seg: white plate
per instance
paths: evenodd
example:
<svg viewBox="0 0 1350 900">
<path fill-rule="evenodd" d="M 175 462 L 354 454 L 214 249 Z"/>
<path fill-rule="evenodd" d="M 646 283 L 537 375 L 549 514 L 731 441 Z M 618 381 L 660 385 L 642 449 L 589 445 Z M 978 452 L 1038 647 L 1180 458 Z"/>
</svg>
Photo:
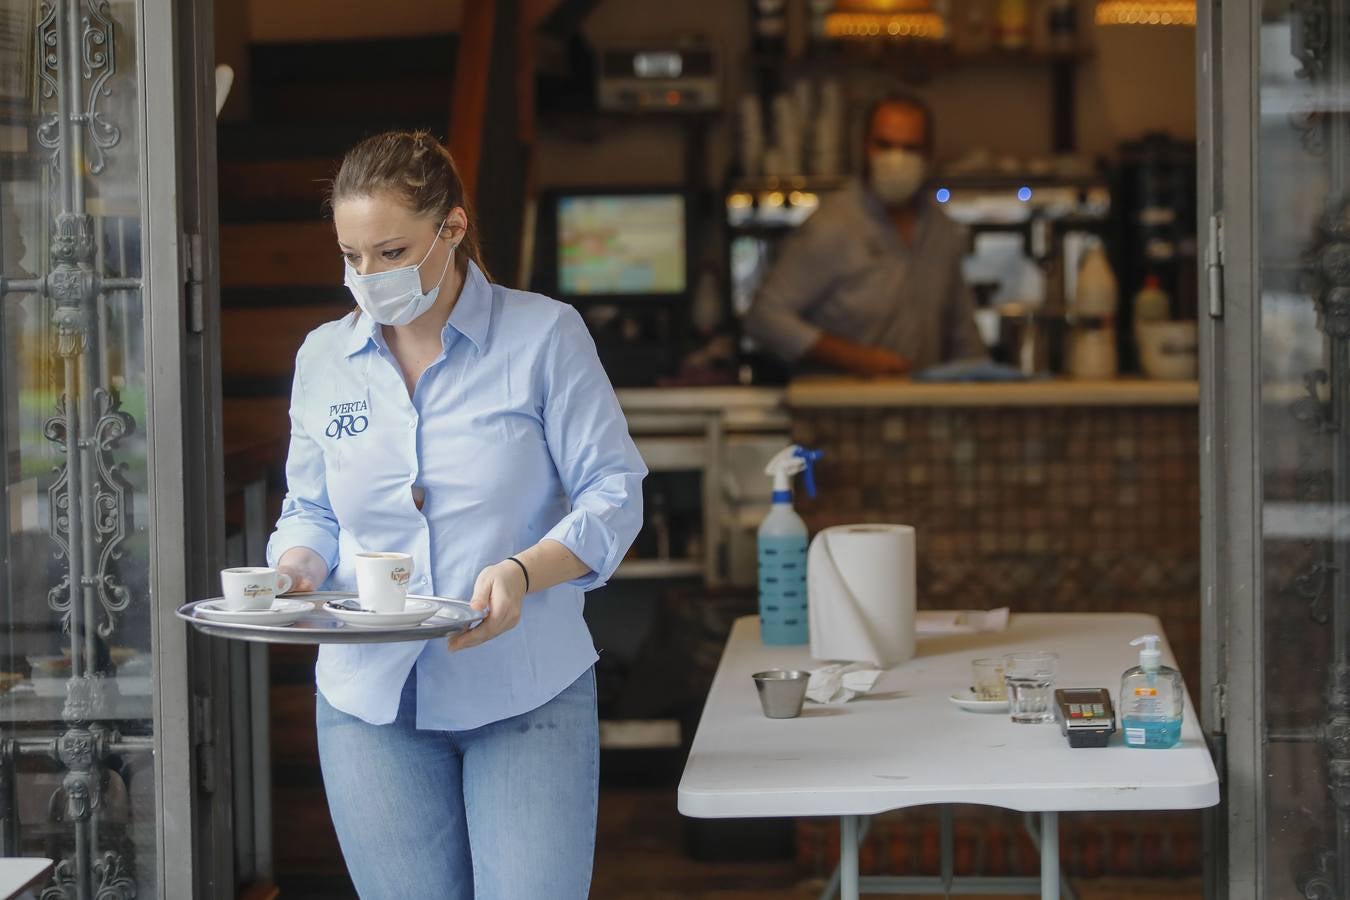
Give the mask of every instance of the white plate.
<svg viewBox="0 0 1350 900">
<path fill-rule="evenodd" d="M 405 608 L 402 612 L 384 613 L 364 610 L 356 611 L 336 609 L 326 604 L 321 607 L 324 611 L 348 625 L 359 627 L 384 628 L 405 627 L 414 627 L 431 617 L 440 609 L 439 605 L 430 601 L 408 598 L 405 603 Z"/>
<path fill-rule="evenodd" d="M 948 698 L 952 703 L 967 711 L 982 713 L 1001 713 L 1009 711 L 1009 703 L 1008 699 L 996 700 L 979 700 L 971 689 L 967 689 L 953 694 Z"/>
<path fill-rule="evenodd" d="M 233 624 L 264 625 L 278 626 L 291 624 L 313 610 L 313 603 L 299 599 L 277 598 L 269 608 L 258 610 L 232 610 L 225 608 L 226 601 L 222 600 L 209 601 L 197 605 L 195 611 L 197 615 L 209 620 Z"/>
</svg>

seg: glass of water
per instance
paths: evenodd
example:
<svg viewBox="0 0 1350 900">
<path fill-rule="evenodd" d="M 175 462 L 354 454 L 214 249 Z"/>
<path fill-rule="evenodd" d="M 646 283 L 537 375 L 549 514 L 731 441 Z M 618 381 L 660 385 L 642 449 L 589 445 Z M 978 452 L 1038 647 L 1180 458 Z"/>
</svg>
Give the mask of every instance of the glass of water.
<svg viewBox="0 0 1350 900">
<path fill-rule="evenodd" d="M 1058 657 L 1056 653 L 1045 651 L 1034 651 L 1009 654 L 1004 659 L 1005 676 L 1009 695 L 1011 718 L 1014 723 L 1031 724 L 1054 722 L 1053 695 Z"/>
</svg>

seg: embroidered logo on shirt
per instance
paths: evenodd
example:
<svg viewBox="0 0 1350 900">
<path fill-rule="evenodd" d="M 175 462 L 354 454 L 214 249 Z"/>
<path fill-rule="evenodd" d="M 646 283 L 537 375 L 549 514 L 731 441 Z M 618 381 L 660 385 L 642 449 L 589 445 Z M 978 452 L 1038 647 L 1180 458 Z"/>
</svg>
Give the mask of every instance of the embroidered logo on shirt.
<svg viewBox="0 0 1350 900">
<path fill-rule="evenodd" d="M 340 439 L 345 436 L 354 436 L 363 432 L 367 429 L 369 422 L 368 415 L 361 414 L 369 411 L 367 401 L 355 401 L 330 405 L 329 413 L 332 418 L 325 432 L 329 438 Z"/>
</svg>

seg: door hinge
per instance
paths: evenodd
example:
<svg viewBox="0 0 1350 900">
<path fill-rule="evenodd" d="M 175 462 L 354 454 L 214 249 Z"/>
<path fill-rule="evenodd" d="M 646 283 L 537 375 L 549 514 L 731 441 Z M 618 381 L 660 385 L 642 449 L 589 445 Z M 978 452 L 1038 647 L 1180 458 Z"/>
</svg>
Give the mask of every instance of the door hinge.
<svg viewBox="0 0 1350 900">
<path fill-rule="evenodd" d="M 197 694 L 193 699 L 193 720 L 192 724 L 193 748 L 196 761 L 198 783 L 204 792 L 213 793 L 216 788 L 215 748 L 211 736 L 214 730 L 213 707 L 211 697 Z"/>
<path fill-rule="evenodd" d="M 1222 216 L 1214 213 L 1209 220 L 1208 239 L 1206 249 L 1206 260 L 1208 284 L 1208 299 L 1209 313 L 1212 318 L 1222 318 L 1224 310 L 1223 276 L 1224 272 L 1224 237 Z"/>
<path fill-rule="evenodd" d="M 1226 683 L 1219 682 L 1212 685 L 1212 699 L 1215 722 L 1214 732 L 1221 735 L 1226 733 L 1227 704 Z"/>
<path fill-rule="evenodd" d="M 184 258 L 183 262 L 185 295 L 188 333 L 199 334 L 204 331 L 203 249 L 201 235 L 193 232 L 184 232 L 182 245 Z"/>
</svg>

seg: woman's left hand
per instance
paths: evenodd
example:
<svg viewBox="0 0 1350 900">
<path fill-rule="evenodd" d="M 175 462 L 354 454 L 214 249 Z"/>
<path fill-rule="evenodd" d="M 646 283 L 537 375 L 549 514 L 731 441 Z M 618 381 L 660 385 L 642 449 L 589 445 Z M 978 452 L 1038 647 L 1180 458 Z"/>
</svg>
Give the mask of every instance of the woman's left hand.
<svg viewBox="0 0 1350 900">
<path fill-rule="evenodd" d="M 509 561 L 504 561 L 483 569 L 477 578 L 471 605 L 474 609 L 487 611 L 487 615 L 478 625 L 449 639 L 448 646 L 451 651 L 460 651 L 483 643 L 515 627 L 519 622 L 526 589 L 525 577 L 521 567 Z"/>
</svg>

